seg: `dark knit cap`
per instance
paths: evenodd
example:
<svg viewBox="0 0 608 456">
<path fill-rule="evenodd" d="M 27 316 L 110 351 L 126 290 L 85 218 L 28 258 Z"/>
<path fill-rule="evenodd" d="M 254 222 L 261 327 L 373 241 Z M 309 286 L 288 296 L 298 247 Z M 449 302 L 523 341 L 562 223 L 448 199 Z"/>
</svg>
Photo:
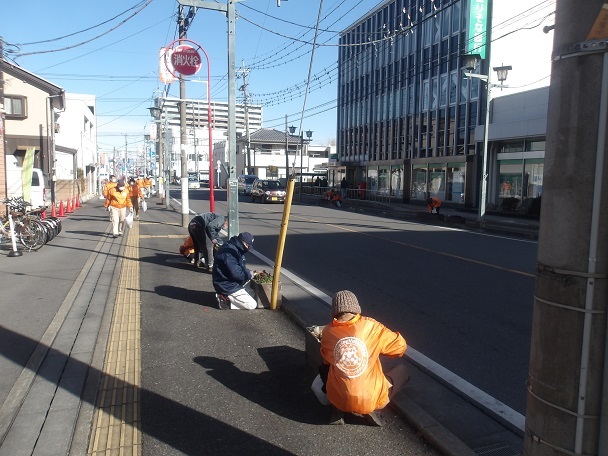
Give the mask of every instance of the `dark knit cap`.
<svg viewBox="0 0 608 456">
<path fill-rule="evenodd" d="M 254 240 L 254 238 L 252 234 L 248 232 L 243 232 L 238 235 L 238 239 L 246 243 L 250 246 L 251 246 Z"/>
<path fill-rule="evenodd" d="M 336 317 L 338 315 L 342 313 L 349 312 L 355 314 L 360 314 L 361 310 L 356 296 L 351 291 L 343 290 L 338 292 L 333 296 L 332 303 L 332 317 Z"/>
</svg>

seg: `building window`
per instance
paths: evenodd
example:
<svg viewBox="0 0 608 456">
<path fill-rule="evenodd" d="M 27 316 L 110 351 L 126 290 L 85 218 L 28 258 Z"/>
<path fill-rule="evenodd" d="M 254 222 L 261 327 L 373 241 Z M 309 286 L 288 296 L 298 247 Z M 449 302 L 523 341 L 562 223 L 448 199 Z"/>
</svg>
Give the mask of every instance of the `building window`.
<svg viewBox="0 0 608 456">
<path fill-rule="evenodd" d="M 23 118 L 27 117 L 27 101 L 26 97 L 17 96 L 5 95 L 4 102 L 4 107 L 6 112 L 6 116 L 10 118 Z"/>
</svg>

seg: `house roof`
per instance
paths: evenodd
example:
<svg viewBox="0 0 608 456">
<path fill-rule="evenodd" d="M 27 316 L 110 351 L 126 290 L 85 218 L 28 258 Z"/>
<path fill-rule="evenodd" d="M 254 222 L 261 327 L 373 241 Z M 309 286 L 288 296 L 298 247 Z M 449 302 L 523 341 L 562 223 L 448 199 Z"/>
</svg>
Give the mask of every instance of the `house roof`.
<svg viewBox="0 0 608 456">
<path fill-rule="evenodd" d="M 285 144 L 286 140 L 286 132 L 273 129 L 269 129 L 263 128 L 250 133 L 250 142 L 263 143 L 272 143 Z M 290 144 L 298 144 L 300 141 L 300 137 L 295 135 L 289 134 L 288 136 Z M 240 141 L 246 140 L 247 139 L 241 136 Z"/>
<path fill-rule="evenodd" d="M 30 72 L 19 66 L 4 59 L 0 59 L 0 69 L 4 72 L 29 84 L 55 97 L 52 102 L 53 106 L 58 109 L 65 109 L 65 90 L 61 87 L 54 84 Z"/>
</svg>

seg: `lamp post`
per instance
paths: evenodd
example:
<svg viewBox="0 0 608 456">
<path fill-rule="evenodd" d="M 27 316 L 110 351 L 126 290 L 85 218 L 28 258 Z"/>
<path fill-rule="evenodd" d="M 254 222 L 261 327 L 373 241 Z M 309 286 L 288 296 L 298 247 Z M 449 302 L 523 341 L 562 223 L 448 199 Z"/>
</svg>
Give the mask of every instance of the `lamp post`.
<svg viewBox="0 0 608 456">
<path fill-rule="evenodd" d="M 513 68 L 509 66 L 492 67 L 497 74 L 497 78 L 500 82 L 499 85 L 491 83 L 490 74 L 486 75 L 473 73 L 469 72 L 478 67 L 480 60 L 480 56 L 476 54 L 463 55 L 464 61 L 463 65 L 464 69 L 469 71 L 463 74 L 468 78 L 474 78 L 479 79 L 485 82 L 486 90 L 486 107 L 484 129 L 484 134 L 483 151 L 481 167 L 482 173 L 478 215 L 478 220 L 481 221 L 485 215 L 486 209 L 488 171 L 488 143 L 491 101 L 491 89 L 494 87 L 500 87 L 502 91 L 504 81 L 507 79 L 508 71 Z"/>
<path fill-rule="evenodd" d="M 299 190 L 300 194 L 299 197 L 300 203 L 302 200 L 302 176 L 303 162 L 304 140 L 304 132 L 300 132 L 300 171 L 299 186 Z M 306 131 L 307 140 L 309 143 L 313 133 L 311 130 L 307 130 L 309 131 Z"/>
<path fill-rule="evenodd" d="M 156 124 L 157 129 L 156 146 L 156 151 L 159 157 L 159 167 L 158 192 L 161 196 L 163 189 L 161 184 L 161 180 L 164 176 L 164 163 L 162 146 L 161 133 L 161 108 L 155 106 L 148 108 L 152 117 L 153 117 Z M 168 199 L 168 182 L 164 182 L 166 194 L 163 194 L 162 198 L 163 200 Z"/>
</svg>

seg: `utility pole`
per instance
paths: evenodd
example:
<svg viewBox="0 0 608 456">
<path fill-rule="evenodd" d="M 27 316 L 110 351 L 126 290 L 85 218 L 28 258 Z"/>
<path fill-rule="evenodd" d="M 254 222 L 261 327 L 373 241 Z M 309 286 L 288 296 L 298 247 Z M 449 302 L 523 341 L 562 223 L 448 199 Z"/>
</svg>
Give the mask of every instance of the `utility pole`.
<svg viewBox="0 0 608 456">
<path fill-rule="evenodd" d="M 578 455 L 608 455 L 608 340 L 607 333 L 608 215 L 606 199 L 608 192 L 608 172 L 606 164 L 606 135 L 608 127 L 608 56 L 605 0 L 559 0 L 556 5 L 552 71 L 549 97 L 546 144 L 531 345 L 524 454 L 537 456 Z"/>
<path fill-rule="evenodd" d="M 244 61 L 242 61 L 241 73 L 243 78 L 243 84 L 239 89 L 243 91 L 244 101 L 245 120 L 246 138 L 246 148 L 247 170 L 247 174 L 253 174 L 253 169 L 251 164 L 250 143 L 250 132 L 249 127 L 248 106 L 247 83 L 247 77 L 249 72 L 244 65 Z"/>
</svg>

